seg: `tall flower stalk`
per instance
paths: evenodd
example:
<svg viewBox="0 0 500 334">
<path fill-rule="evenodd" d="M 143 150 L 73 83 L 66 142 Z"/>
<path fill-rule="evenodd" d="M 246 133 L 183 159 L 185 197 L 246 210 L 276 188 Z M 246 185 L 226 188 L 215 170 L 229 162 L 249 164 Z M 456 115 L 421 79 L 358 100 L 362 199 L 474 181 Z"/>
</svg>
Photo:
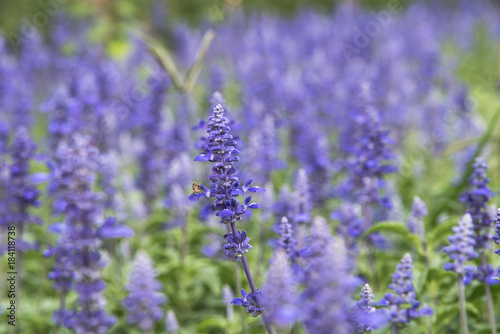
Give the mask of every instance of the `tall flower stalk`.
<svg viewBox="0 0 500 334">
<path fill-rule="evenodd" d="M 194 161 L 209 161 L 213 163 L 212 174 L 208 177 L 212 183 L 212 188 L 208 189 L 203 184 L 193 183 L 193 193 L 188 197 L 192 200 L 197 200 L 202 197 L 215 197 L 214 203 L 215 215 L 220 218 L 220 223 L 228 225 L 230 230 L 224 237 L 228 243 L 224 245 L 226 255 L 235 257 L 241 261 L 251 292 L 247 294 L 245 290 L 242 290 L 243 298 L 235 298 L 231 303 L 241 305 L 247 308 L 247 312 L 255 316 L 261 315 L 265 312 L 263 291 L 256 288 L 245 254 L 252 248 L 245 231 L 236 230 L 236 222 L 242 219 L 242 216 L 248 208 L 255 209 L 260 208 L 259 204 L 251 202 L 251 196 L 245 197 L 245 192 L 264 192 L 261 187 L 250 187 L 252 177 L 241 187 L 234 164 L 240 159 L 237 155 L 239 152 L 236 148 L 237 143 L 229 132 L 228 120 L 224 115 L 224 108 L 220 104 L 213 107 L 212 114 L 208 119 L 208 137 L 204 148 L 204 152 L 196 157 Z M 273 332 L 271 328 L 264 318 L 264 323 L 269 334 Z M 242 204 L 238 201 L 238 195 L 245 198 Z"/>
<path fill-rule="evenodd" d="M 473 172 L 469 179 L 469 189 L 461 195 L 461 200 L 466 203 L 466 210 L 471 216 L 475 242 L 474 248 L 479 254 L 481 264 L 474 276 L 477 279 L 484 284 L 488 312 L 488 316 L 492 334 L 496 333 L 496 324 L 491 289 L 489 285 L 493 282 L 498 283 L 490 279 L 494 270 L 487 262 L 485 251 L 491 247 L 489 243 L 491 238 L 490 231 L 493 222 L 488 204 L 490 199 L 494 195 L 488 185 L 490 181 L 486 174 L 488 167 L 487 162 L 481 157 L 477 157 L 473 166 Z"/>
<path fill-rule="evenodd" d="M 461 334 L 466 334 L 468 333 L 464 281 L 464 273 L 476 271 L 476 267 L 472 265 L 466 265 L 465 262 L 478 257 L 478 255 L 474 248 L 475 242 L 471 214 L 467 214 L 462 217 L 458 223 L 458 226 L 453 227 L 454 234 L 448 238 L 450 245 L 443 248 L 443 252 L 449 255 L 451 262 L 445 264 L 444 269 L 448 271 L 455 271 L 458 275 L 458 285 L 460 309 Z"/>
</svg>

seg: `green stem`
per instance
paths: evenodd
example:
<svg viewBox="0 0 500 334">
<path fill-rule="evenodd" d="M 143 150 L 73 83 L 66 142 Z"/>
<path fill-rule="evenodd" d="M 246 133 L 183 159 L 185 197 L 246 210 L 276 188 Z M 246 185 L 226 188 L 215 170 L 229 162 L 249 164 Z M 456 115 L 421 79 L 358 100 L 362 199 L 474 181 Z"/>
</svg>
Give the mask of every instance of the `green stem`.
<svg viewBox="0 0 500 334">
<path fill-rule="evenodd" d="M 461 333 L 464 334 L 468 334 L 467 318 L 466 307 L 465 292 L 463 276 L 461 273 L 458 277 L 459 302 L 460 308 L 460 313 Z"/>
<path fill-rule="evenodd" d="M 496 328 L 496 323 L 492 296 L 491 289 L 488 283 L 484 281 L 485 287 L 485 292 L 487 304 L 489 323 L 490 323 L 491 331 L 492 334 L 496 334 L 497 333 Z M 484 252 L 482 252 L 481 255 L 482 265 L 485 266 L 487 265 L 486 256 Z"/>
</svg>

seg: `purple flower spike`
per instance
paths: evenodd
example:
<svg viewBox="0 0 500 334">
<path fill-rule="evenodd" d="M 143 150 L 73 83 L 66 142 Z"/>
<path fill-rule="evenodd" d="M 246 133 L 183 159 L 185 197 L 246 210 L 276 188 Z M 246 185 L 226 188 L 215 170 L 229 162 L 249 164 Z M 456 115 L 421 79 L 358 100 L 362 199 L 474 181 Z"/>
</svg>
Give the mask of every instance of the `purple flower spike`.
<svg viewBox="0 0 500 334">
<path fill-rule="evenodd" d="M 443 247 L 443 252 L 449 256 L 452 261 L 444 265 L 444 269 L 448 271 L 453 271 L 458 274 L 473 273 L 476 268 L 472 265 L 465 265 L 465 262 L 478 257 L 478 253 L 474 249 L 475 242 L 471 214 L 465 214 L 458 223 L 458 226 L 453 227 L 454 234 L 448 237 L 450 244 L 449 246 Z"/>
<path fill-rule="evenodd" d="M 392 283 L 388 286 L 396 293 L 387 293 L 379 303 L 380 306 L 387 306 L 388 308 L 383 310 L 386 320 L 394 324 L 403 324 L 408 323 L 413 319 L 422 316 L 432 315 L 433 311 L 429 308 L 423 308 L 418 310 L 419 303 L 416 299 L 415 290 L 413 284 L 413 276 L 412 272 L 413 268 L 413 264 L 411 256 L 407 253 L 403 257 L 400 263 L 397 267 L 397 271 L 392 276 Z M 410 305 L 411 307 L 411 311 L 401 306 Z"/>
<path fill-rule="evenodd" d="M 427 207 L 423 201 L 417 196 L 415 196 L 413 201 L 412 210 L 410 215 L 407 221 L 407 225 L 410 232 L 420 234 L 423 232 L 423 223 L 422 219 L 427 216 L 428 212 Z"/>
<path fill-rule="evenodd" d="M 163 287 L 156 279 L 156 273 L 153 266 L 153 263 L 147 253 L 141 251 L 137 253 L 134 261 L 127 288 L 129 295 L 123 300 L 123 304 L 128 312 L 128 323 L 137 325 L 144 332 L 149 332 L 154 328 L 155 322 L 163 317 L 163 311 L 161 307 L 167 300 L 165 295 L 159 292 Z"/>
</svg>

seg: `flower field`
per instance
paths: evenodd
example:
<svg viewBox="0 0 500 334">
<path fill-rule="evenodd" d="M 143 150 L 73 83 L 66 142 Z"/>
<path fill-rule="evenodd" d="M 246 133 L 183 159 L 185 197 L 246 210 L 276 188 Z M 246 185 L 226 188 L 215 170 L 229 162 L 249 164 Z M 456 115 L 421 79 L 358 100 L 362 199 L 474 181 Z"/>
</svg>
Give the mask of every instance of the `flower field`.
<svg viewBox="0 0 500 334">
<path fill-rule="evenodd" d="M 354 1 L 345 1 L 326 11 L 304 8 L 289 16 L 267 11 L 245 11 L 239 1 L 218 1 L 208 17 L 194 24 L 172 19 L 158 0 L 151 30 L 140 24 L 121 27 L 121 38 L 105 39 L 100 18 L 83 18 L 50 6 L 23 20 L 18 31 L 0 33 L 0 334 L 102 333 L 251 334 L 451 333 L 496 334 L 500 329 L 500 126 L 500 5 L 487 1 L 387 3 L 375 8 L 363 8 Z"/>
</svg>

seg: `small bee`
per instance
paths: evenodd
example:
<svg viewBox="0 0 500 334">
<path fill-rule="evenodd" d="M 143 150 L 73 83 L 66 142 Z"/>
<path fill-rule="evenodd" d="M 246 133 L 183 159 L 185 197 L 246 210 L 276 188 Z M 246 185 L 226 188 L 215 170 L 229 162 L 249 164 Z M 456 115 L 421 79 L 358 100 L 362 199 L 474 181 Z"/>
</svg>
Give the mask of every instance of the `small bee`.
<svg viewBox="0 0 500 334">
<path fill-rule="evenodd" d="M 193 192 L 195 195 L 199 194 L 203 192 L 203 189 L 199 183 L 195 182 L 193 182 L 192 187 Z"/>
</svg>

